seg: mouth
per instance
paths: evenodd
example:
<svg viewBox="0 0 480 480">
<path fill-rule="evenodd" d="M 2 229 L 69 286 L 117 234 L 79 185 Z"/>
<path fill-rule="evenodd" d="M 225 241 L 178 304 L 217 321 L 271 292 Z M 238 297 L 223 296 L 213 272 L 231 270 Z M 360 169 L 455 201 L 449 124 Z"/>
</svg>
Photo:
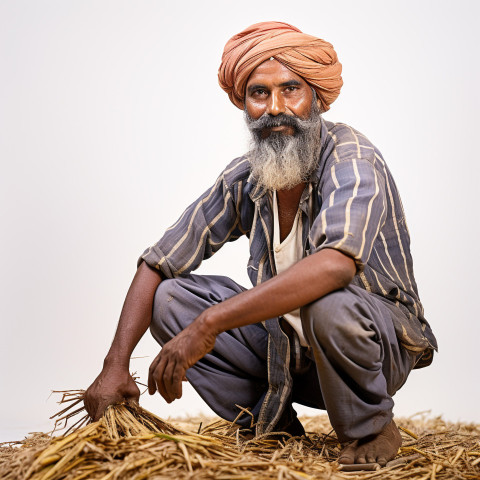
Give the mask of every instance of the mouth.
<svg viewBox="0 0 480 480">
<path fill-rule="evenodd" d="M 262 134 L 262 138 L 266 138 L 272 134 L 293 135 L 295 134 L 295 128 L 289 125 L 277 125 L 279 126 L 266 127 L 263 129 Z"/>
<path fill-rule="evenodd" d="M 258 119 L 254 120 L 247 117 L 248 123 L 248 127 L 253 134 L 262 139 L 265 139 L 271 136 L 294 136 L 301 131 L 299 121 L 296 117 L 284 114 L 274 117 L 264 114 Z"/>
</svg>

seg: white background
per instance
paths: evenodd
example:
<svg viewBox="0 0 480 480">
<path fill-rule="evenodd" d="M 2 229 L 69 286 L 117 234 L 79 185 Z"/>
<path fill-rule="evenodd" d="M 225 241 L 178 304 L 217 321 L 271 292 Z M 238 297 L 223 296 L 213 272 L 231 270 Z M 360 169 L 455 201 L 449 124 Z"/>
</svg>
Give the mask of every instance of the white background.
<svg viewBox="0 0 480 480">
<path fill-rule="evenodd" d="M 99 373 L 139 256 L 216 177 L 225 165 L 247 149 L 242 115 L 217 85 L 217 70 L 226 40 L 253 22 L 283 20 L 334 44 L 343 66 L 343 91 L 325 118 L 355 126 L 380 148 L 394 175 L 402 196 L 411 234 L 416 277 L 426 313 L 441 345 L 432 367 L 413 372 L 406 386 L 395 396 L 397 416 L 428 410 L 449 420 L 480 421 L 478 368 L 480 327 L 477 303 L 479 221 L 477 193 L 480 174 L 478 153 L 479 67 L 478 2 L 473 1 L 301 1 L 264 0 L 183 2 L 145 1 L 47 1 L 1 0 L 0 5 L 0 296 L 0 363 L 0 441 L 18 439 L 30 431 L 50 429 L 48 418 L 57 408 L 50 389 L 86 388 Z M 247 241 L 243 239 L 229 245 L 201 267 L 200 272 L 227 274 L 246 286 Z M 187 388 L 183 399 L 168 406 L 160 397 L 142 398 L 142 404 L 163 417 L 210 412 L 192 389 Z M 148 365 L 159 349 L 148 334 L 134 354 L 148 357 L 131 363 L 145 381 Z"/>
</svg>

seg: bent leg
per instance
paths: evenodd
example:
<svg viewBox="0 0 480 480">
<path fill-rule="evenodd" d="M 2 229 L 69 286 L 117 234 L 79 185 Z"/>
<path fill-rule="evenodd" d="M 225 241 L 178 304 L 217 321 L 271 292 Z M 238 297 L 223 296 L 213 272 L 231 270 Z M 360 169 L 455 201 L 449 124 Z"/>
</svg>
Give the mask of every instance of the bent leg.
<svg viewBox="0 0 480 480">
<path fill-rule="evenodd" d="M 222 418 L 233 422 L 241 410 L 236 405 L 250 409 L 256 419 L 268 387 L 267 356 L 267 333 L 261 324 L 255 324 L 224 332 L 217 336 L 214 349 L 188 370 L 186 376 L 195 389 L 210 407 Z M 162 346 L 191 323 L 207 308 L 243 291 L 242 287 L 229 278 L 220 276 L 208 276 L 191 275 L 184 277 L 161 281 L 155 296 L 151 328 L 151 333 L 158 342 Z M 245 415 L 236 422 L 245 427 L 249 427 L 252 419 L 249 415 Z"/>
<path fill-rule="evenodd" d="M 397 313 L 395 308 L 391 308 L 381 299 L 356 286 L 350 286 L 344 289 L 333 292 L 307 306 L 302 308 L 302 322 L 305 335 L 313 350 L 322 396 L 331 422 L 341 442 L 377 435 L 391 423 L 393 416 L 392 410 L 393 404 L 392 395 L 402 386 L 414 364 L 415 357 L 398 344 L 393 325 L 392 317 Z M 397 315 L 403 315 L 399 310 Z"/>
</svg>

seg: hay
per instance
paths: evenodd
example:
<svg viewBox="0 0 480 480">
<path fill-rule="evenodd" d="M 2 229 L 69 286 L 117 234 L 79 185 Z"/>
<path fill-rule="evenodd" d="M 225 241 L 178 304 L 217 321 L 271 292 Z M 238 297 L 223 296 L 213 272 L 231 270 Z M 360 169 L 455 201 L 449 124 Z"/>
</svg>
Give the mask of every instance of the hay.
<svg viewBox="0 0 480 480">
<path fill-rule="evenodd" d="M 249 440 L 244 438 L 236 425 L 222 420 L 216 420 L 206 425 L 191 421 L 173 425 L 134 404 L 120 404 L 109 407 L 100 421 L 91 423 L 84 417 L 77 424 L 77 430 L 53 438 L 44 434 L 35 434 L 22 441 L 0 445 L 0 478 L 7 480 L 16 479 L 48 480 L 67 479 L 139 480 L 144 479 L 205 479 L 234 480 L 258 478 L 291 480 L 308 479 L 399 479 L 480 479 L 480 425 L 451 424 L 439 419 L 397 419 L 404 441 L 397 458 L 378 471 L 351 472 L 339 471 L 337 461 L 340 447 L 326 416 L 301 418 L 307 432 L 307 438 L 267 435 Z M 76 406 L 81 402 L 75 403 L 82 391 L 64 393 L 64 400 Z M 68 407 L 56 415 L 57 425 L 71 418 Z"/>
</svg>

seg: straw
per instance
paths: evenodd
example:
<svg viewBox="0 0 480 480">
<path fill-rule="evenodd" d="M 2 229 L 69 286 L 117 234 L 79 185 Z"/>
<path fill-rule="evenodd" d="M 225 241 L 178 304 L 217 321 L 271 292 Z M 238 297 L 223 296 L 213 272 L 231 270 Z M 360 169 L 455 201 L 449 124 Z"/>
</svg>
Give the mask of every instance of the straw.
<svg viewBox="0 0 480 480">
<path fill-rule="evenodd" d="M 267 435 L 251 439 L 243 437 L 237 425 L 218 419 L 207 422 L 203 419 L 200 428 L 198 421 L 170 423 L 133 403 L 123 403 L 109 407 L 100 421 L 88 423 L 88 418 L 81 417 L 83 423 L 75 419 L 73 413 L 82 414 L 81 401 L 83 391 L 62 391 L 61 405 L 71 405 L 53 416 L 57 427 L 71 421 L 78 425 L 55 438 L 38 432 L 21 441 L 0 444 L 0 478 L 7 480 L 20 479 L 44 480 L 77 479 L 128 480 L 157 479 L 205 479 L 234 480 L 258 478 L 291 480 L 306 479 L 353 479 L 357 480 L 378 479 L 386 480 L 415 479 L 480 479 L 480 424 L 451 424 L 438 418 L 396 419 L 404 440 L 397 457 L 382 469 L 349 472 L 340 470 L 337 461 L 341 448 L 325 415 L 300 419 L 308 432 L 305 437 Z"/>
</svg>

